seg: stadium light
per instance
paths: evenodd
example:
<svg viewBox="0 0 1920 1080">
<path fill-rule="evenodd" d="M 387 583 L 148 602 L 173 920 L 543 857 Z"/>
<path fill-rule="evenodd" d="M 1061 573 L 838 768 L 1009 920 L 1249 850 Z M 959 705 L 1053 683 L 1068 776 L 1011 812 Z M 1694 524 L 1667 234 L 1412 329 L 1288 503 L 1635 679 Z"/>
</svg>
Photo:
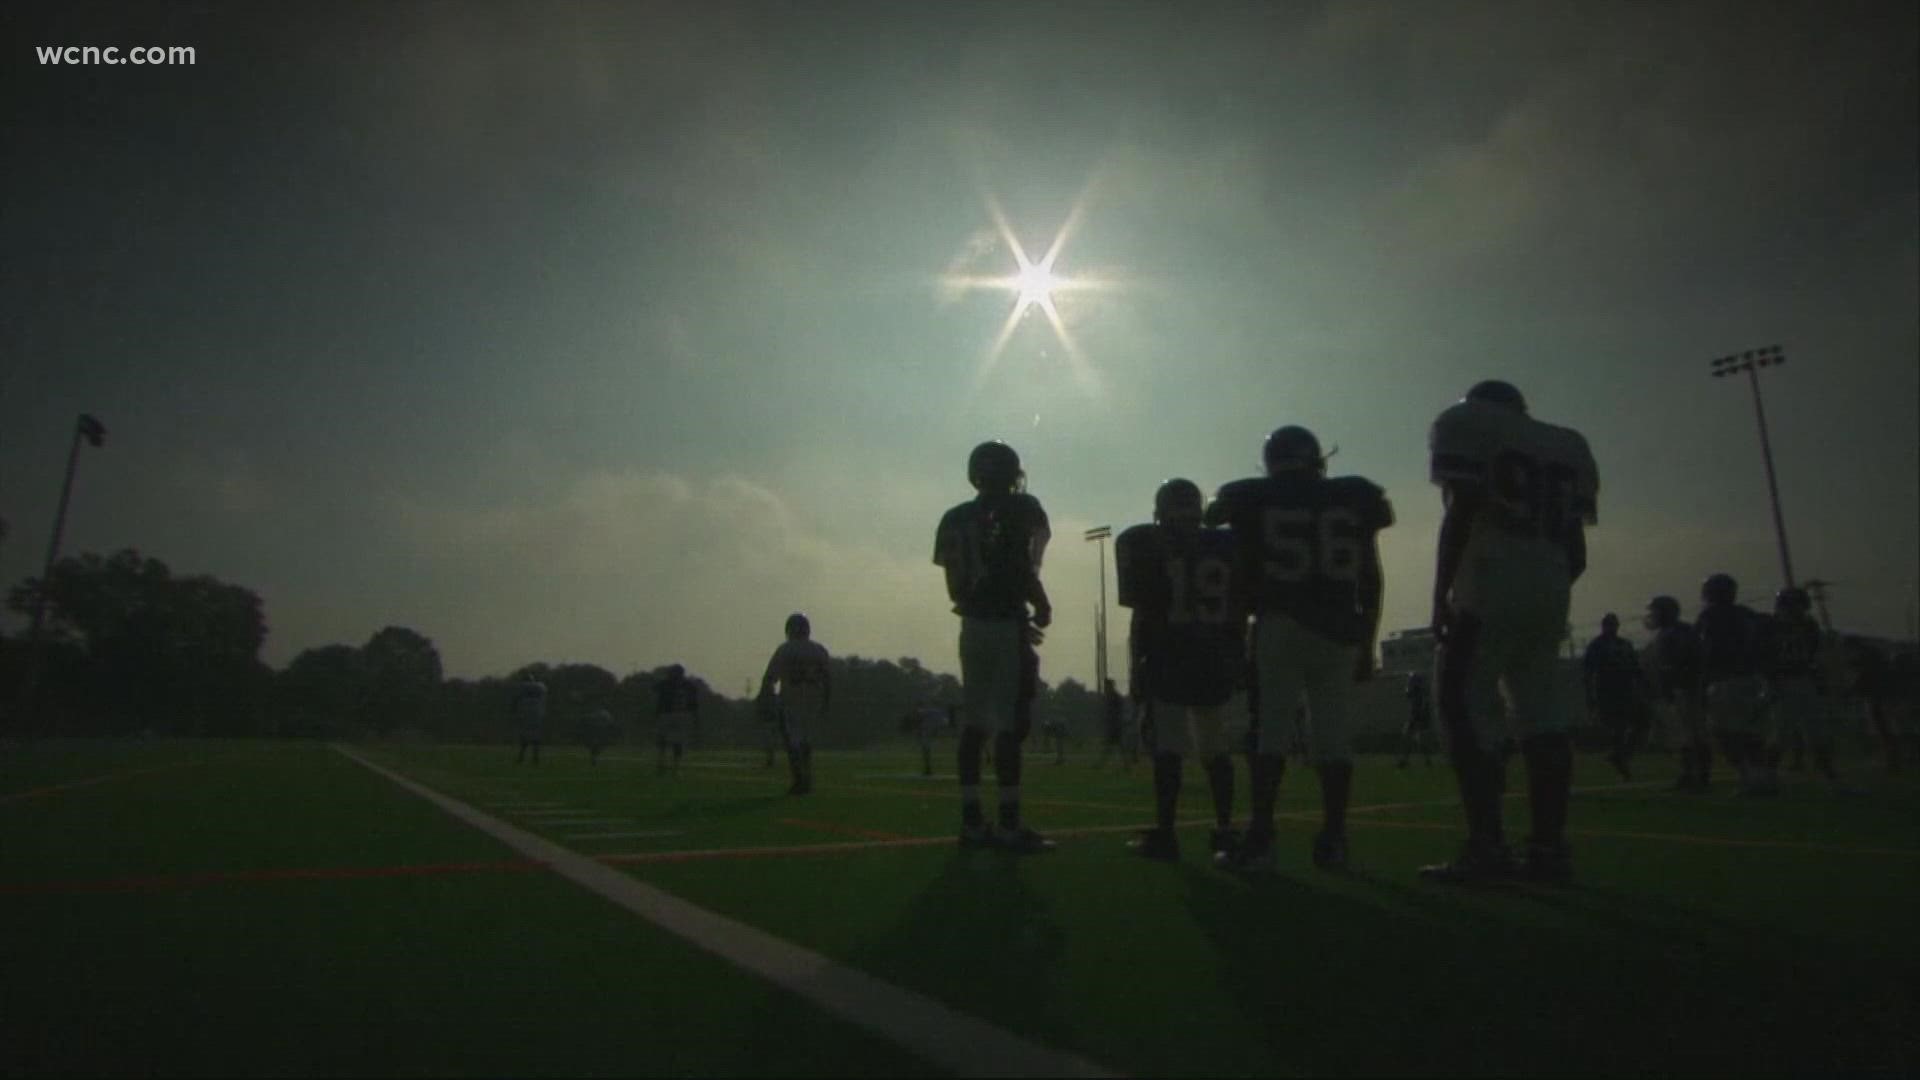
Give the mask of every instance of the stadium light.
<svg viewBox="0 0 1920 1080">
<path fill-rule="evenodd" d="M 1095 674 L 1095 692 L 1101 694 L 1105 693 L 1107 677 L 1107 656 L 1106 633 L 1107 618 L 1106 605 L 1104 543 L 1112 536 L 1111 526 L 1102 525 L 1088 530 L 1083 535 L 1083 540 L 1099 544 L 1099 605 L 1095 613 L 1095 645 L 1096 651 Z"/>
<path fill-rule="evenodd" d="M 1717 358 L 1710 362 L 1710 374 L 1715 378 L 1727 377 L 1743 372 L 1749 375 L 1759 432 L 1783 576 L 1786 587 L 1793 587 L 1795 583 L 1777 488 L 1777 484 L 1757 373 L 1760 368 L 1784 364 L 1786 359 L 1780 347 L 1775 345 Z"/>
<path fill-rule="evenodd" d="M 43 672 L 45 655 L 44 624 L 51 573 L 57 559 L 72 491 L 82 440 L 97 448 L 103 445 L 106 430 L 99 420 L 89 414 L 81 413 L 77 418 L 44 568 L 35 594 L 29 634 L 33 655 L 26 686 L 28 723 L 30 728 L 37 727 L 39 681 Z"/>
</svg>

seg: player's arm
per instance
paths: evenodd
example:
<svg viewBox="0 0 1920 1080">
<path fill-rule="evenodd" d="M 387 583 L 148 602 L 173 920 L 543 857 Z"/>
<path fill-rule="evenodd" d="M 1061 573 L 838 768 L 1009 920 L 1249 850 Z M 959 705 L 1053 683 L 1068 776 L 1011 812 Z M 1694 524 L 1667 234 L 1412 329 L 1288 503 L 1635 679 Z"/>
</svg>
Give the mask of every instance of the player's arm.
<svg viewBox="0 0 1920 1080">
<path fill-rule="evenodd" d="M 1364 636 L 1356 660 L 1354 675 L 1356 682 L 1364 682 L 1371 678 L 1374 670 L 1374 649 L 1377 642 L 1384 588 L 1384 574 L 1377 542 L 1369 535 L 1365 553 L 1359 562 L 1359 577 L 1357 585 L 1357 597 L 1364 623 Z"/>
<path fill-rule="evenodd" d="M 783 642 L 782 646 L 776 648 L 771 656 L 763 674 L 758 695 L 759 699 L 766 699 L 773 696 L 775 684 L 780 681 L 779 674 L 782 666 L 781 662 L 786 648 Z"/>
<path fill-rule="evenodd" d="M 1435 579 L 1433 592 L 1432 625 L 1436 633 L 1443 635 L 1451 617 L 1450 596 L 1454 580 L 1461 564 L 1473 521 L 1485 501 L 1485 492 L 1478 485 L 1449 481 L 1443 488 L 1444 511 L 1437 546 Z"/>
<path fill-rule="evenodd" d="M 1045 629 L 1051 624 L 1052 606 L 1036 569 L 1029 577 L 1028 593 L 1027 600 L 1033 609 L 1032 622 L 1037 629 Z"/>
</svg>

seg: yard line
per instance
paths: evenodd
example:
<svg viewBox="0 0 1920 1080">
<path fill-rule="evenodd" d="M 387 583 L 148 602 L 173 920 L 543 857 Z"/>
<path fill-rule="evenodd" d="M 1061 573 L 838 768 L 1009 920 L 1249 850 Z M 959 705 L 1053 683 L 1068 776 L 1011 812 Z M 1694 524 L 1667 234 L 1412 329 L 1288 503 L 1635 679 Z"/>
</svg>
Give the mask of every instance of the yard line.
<svg viewBox="0 0 1920 1080">
<path fill-rule="evenodd" d="M 125 878 L 0 884 L 0 895 L 25 895 L 51 893 L 129 892 L 149 893 L 227 883 L 293 880 L 334 880 L 426 876 L 486 872 L 515 872 L 541 869 L 543 864 L 530 860 L 502 860 L 498 861 L 364 867 L 293 868 L 235 871 L 222 871 L 177 875 L 155 875 Z"/>
<path fill-rule="evenodd" d="M 569 833 L 566 838 L 575 840 L 588 839 L 618 839 L 661 838 L 684 835 L 683 830 L 644 830 L 642 831 L 623 831 L 588 833 Z"/>
<path fill-rule="evenodd" d="M 888 983 L 751 926 L 696 906 L 605 864 L 516 827 L 335 745 L 333 749 L 532 859 L 546 863 L 555 872 L 704 949 L 781 986 L 830 1013 L 882 1035 L 937 1066 L 964 1076 L 1109 1076 L 1118 1074 L 1085 1058 L 1038 1044 L 915 992 Z"/>
<path fill-rule="evenodd" d="M 1647 840 L 1706 846 L 1795 850 L 1835 854 L 1887 857 L 1920 857 L 1920 849 L 1852 847 L 1801 841 L 1729 838 L 1695 835 L 1636 831 L 1569 829 L 1569 835 L 1576 837 Z M 1434 831 L 1458 830 L 1458 825 L 1430 822 L 1409 822 L 1369 819 L 1355 823 L 1373 827 Z"/>
<path fill-rule="evenodd" d="M 73 781 L 18 791 L 0 795 L 0 804 L 36 798 L 117 780 L 169 770 L 204 764 L 197 762 L 183 762 L 104 774 Z"/>
</svg>

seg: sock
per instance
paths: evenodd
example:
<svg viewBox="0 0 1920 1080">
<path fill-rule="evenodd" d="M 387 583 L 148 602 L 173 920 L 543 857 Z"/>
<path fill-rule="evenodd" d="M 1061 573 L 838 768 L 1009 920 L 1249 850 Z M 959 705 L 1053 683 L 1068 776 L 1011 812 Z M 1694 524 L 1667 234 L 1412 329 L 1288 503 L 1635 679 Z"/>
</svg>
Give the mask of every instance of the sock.
<svg viewBox="0 0 1920 1080">
<path fill-rule="evenodd" d="M 1177 806 L 1183 778 L 1183 760 L 1180 754 L 1163 753 L 1154 755 L 1153 761 L 1156 827 L 1170 833 L 1175 825 Z"/>
<path fill-rule="evenodd" d="M 1346 813 L 1350 798 L 1353 764 L 1351 760 L 1326 761 L 1317 767 L 1320 780 L 1323 809 L 1324 830 L 1332 836 L 1341 837 L 1345 835 Z"/>
<path fill-rule="evenodd" d="M 1205 766 L 1209 785 L 1213 800 L 1217 828 L 1225 830 L 1231 827 L 1234 795 L 1234 772 L 1230 756 L 1223 753 L 1208 760 Z"/>
<path fill-rule="evenodd" d="M 985 739 L 984 733 L 976 729 L 963 729 L 959 741 L 957 759 L 957 767 L 962 796 L 963 824 L 969 827 L 978 827 L 984 824 L 980 801 L 981 758 Z"/>
<path fill-rule="evenodd" d="M 1269 840 L 1274 832 L 1274 809 L 1285 766 L 1285 758 L 1277 754 L 1260 753 L 1253 756 L 1252 766 L 1249 833 Z"/>
<path fill-rule="evenodd" d="M 1535 735 L 1527 741 L 1525 752 L 1527 762 L 1532 830 L 1531 840 L 1539 844 L 1556 845 L 1563 842 L 1568 810 L 1573 763 L 1570 741 L 1564 733 Z"/>
</svg>

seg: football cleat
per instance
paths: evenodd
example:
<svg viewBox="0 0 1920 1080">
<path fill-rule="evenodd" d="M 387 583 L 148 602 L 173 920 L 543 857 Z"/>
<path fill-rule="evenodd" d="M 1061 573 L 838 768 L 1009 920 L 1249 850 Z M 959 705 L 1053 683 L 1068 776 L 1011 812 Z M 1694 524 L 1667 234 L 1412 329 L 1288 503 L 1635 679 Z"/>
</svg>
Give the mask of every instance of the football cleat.
<svg viewBox="0 0 1920 1080">
<path fill-rule="evenodd" d="M 1345 870 L 1348 865 L 1348 845 L 1345 837 L 1322 831 L 1314 837 L 1311 852 L 1313 863 L 1317 868 L 1330 870 Z"/>
<path fill-rule="evenodd" d="M 997 845 L 1001 850 L 1014 854 L 1037 854 L 1054 851 L 1057 845 L 1028 826 L 1022 826 L 1016 829 L 999 833 L 996 838 Z"/>
<path fill-rule="evenodd" d="M 1159 861 L 1177 861 L 1179 857 L 1179 843 L 1176 835 L 1170 831 L 1158 829 L 1151 829 L 1144 832 L 1137 838 L 1128 842 L 1128 847 L 1133 853 L 1142 857 Z"/>
<path fill-rule="evenodd" d="M 959 835 L 959 846 L 964 849 L 981 849 L 993 847 L 996 843 L 996 836 L 991 825 L 983 823 L 976 825 L 963 825 Z"/>
<path fill-rule="evenodd" d="M 1249 835 L 1232 850 L 1214 854 L 1215 867 L 1230 872 L 1247 875 L 1262 875 L 1274 873 L 1276 867 L 1271 836 Z"/>
<path fill-rule="evenodd" d="M 1530 881 L 1547 884 L 1570 884 L 1573 876 L 1570 848 L 1564 840 L 1552 844 L 1529 841 L 1521 868 L 1522 876 Z"/>
<path fill-rule="evenodd" d="M 1459 857 L 1449 862 L 1420 867 L 1419 876 L 1424 880 L 1453 884 L 1475 885 L 1497 883 L 1510 880 L 1515 876 L 1516 870 L 1511 853 L 1505 844 L 1470 840 Z"/>
<path fill-rule="evenodd" d="M 1210 851 L 1216 855 L 1236 850 L 1242 844 L 1242 834 L 1237 830 L 1230 827 L 1213 829 L 1210 833 Z"/>
</svg>

